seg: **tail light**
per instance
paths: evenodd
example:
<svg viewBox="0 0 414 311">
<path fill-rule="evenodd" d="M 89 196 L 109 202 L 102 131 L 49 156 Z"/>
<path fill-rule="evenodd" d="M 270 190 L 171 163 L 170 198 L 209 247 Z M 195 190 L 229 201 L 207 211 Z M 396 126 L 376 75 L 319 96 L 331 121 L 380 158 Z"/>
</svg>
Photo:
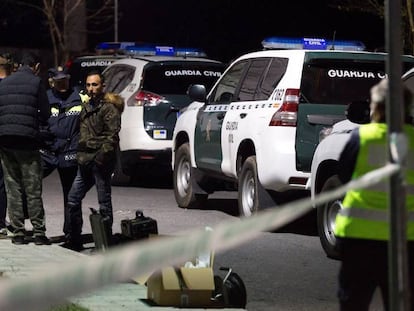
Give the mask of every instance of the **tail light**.
<svg viewBox="0 0 414 311">
<path fill-rule="evenodd" d="M 68 59 L 66 63 L 65 62 L 65 66 L 67 69 L 71 68 L 72 64 L 73 66 L 73 59 Z"/>
<path fill-rule="evenodd" d="M 297 113 L 298 109 L 300 89 L 286 89 L 284 99 L 282 104 L 279 110 L 273 115 L 271 120 L 268 126 L 296 126 L 297 118 Z"/>
<path fill-rule="evenodd" d="M 146 91 L 140 90 L 136 93 L 128 100 L 127 105 L 130 106 L 156 106 L 160 104 L 164 99 L 164 97 L 154 93 Z"/>
</svg>

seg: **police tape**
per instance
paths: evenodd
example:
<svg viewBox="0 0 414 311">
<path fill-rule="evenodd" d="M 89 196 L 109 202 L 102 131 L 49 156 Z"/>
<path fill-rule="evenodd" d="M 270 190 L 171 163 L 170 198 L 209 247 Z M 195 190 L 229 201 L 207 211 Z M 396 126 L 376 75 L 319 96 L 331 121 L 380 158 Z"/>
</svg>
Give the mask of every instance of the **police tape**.
<svg viewBox="0 0 414 311">
<path fill-rule="evenodd" d="M 350 189 L 359 188 L 365 188 L 399 172 L 400 168 L 399 164 L 389 164 L 379 169 L 371 172 L 343 186 L 317 196 L 312 201 L 308 198 L 297 200 L 279 207 L 265 210 L 251 217 L 224 222 L 214 226 L 212 231 L 203 229 L 184 232 L 180 236 L 160 237 L 113 248 L 106 252 L 96 255 L 83 257 L 54 265 L 49 264 L 38 268 L 37 272 L 24 278 L 1 280 L 0 285 L 0 310 L 43 310 L 48 307 L 64 302 L 65 298 L 86 293 L 107 285 L 119 282 L 127 282 L 138 275 L 146 275 L 166 266 L 179 264 L 208 251 L 223 251 L 247 242 L 253 239 L 262 232 L 276 229 L 300 217 L 310 211 L 312 207 L 342 196 Z"/>
</svg>

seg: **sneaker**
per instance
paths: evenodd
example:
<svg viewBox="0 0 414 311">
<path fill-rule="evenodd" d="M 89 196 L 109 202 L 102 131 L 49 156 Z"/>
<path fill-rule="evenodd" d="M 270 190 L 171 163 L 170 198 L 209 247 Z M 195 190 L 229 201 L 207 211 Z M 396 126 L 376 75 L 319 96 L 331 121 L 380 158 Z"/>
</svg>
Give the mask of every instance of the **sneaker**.
<svg viewBox="0 0 414 311">
<path fill-rule="evenodd" d="M 5 228 L 1 228 L 0 231 L 0 239 L 2 239 L 7 238 L 8 234 L 8 232 L 7 228 L 3 227 Z"/>
<path fill-rule="evenodd" d="M 28 241 L 26 241 L 25 236 L 19 235 L 12 237 L 12 243 L 18 245 L 28 244 Z"/>
<path fill-rule="evenodd" d="M 51 242 L 50 241 L 46 236 L 42 235 L 38 235 L 34 237 L 34 241 L 35 245 L 51 245 Z"/>
</svg>

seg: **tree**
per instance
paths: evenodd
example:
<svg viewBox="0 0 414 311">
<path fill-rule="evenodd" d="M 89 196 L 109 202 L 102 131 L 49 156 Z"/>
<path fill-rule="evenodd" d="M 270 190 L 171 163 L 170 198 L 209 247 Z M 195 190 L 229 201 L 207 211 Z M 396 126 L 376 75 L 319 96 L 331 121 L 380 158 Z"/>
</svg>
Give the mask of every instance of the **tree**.
<svg viewBox="0 0 414 311">
<path fill-rule="evenodd" d="M 17 6 L 29 8 L 41 12 L 44 18 L 44 25 L 48 31 L 53 51 L 55 66 L 60 65 L 66 61 L 71 55 L 87 51 L 87 37 L 90 32 L 94 32 L 105 31 L 107 27 L 110 27 L 110 23 L 113 19 L 113 14 L 114 0 L 51 0 L 7 0 L 9 6 Z"/>
<path fill-rule="evenodd" d="M 385 11 L 384 0 L 368 0 L 364 1 L 358 0 L 328 0 L 329 6 L 338 10 L 348 12 L 353 11 L 357 11 L 374 15 L 381 18 L 381 19 L 385 19 Z M 414 54 L 414 22 L 413 13 L 412 0 L 403 0 L 402 3 L 402 13 L 401 11 L 402 20 L 401 24 L 403 37 L 403 41 L 404 53 L 410 54 Z"/>
</svg>

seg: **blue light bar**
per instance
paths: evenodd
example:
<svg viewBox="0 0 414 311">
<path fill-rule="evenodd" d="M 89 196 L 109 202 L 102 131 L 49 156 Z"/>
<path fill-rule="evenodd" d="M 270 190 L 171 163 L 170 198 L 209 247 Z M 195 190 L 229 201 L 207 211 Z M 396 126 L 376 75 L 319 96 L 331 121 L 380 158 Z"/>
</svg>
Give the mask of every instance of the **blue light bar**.
<svg viewBox="0 0 414 311">
<path fill-rule="evenodd" d="M 98 50 L 116 50 L 123 49 L 128 46 L 130 46 L 136 44 L 133 42 L 102 42 L 98 44 L 95 49 Z"/>
<path fill-rule="evenodd" d="M 296 49 L 319 50 L 331 50 L 354 51 L 361 51 L 365 50 L 365 46 L 362 42 L 358 41 L 334 40 L 327 40 L 320 38 L 293 38 L 275 37 L 271 37 L 263 40 L 262 45 L 264 49 Z"/>
<path fill-rule="evenodd" d="M 173 56 L 175 55 L 175 51 L 173 47 L 167 46 L 155 46 L 156 55 L 163 56 Z"/>
<path fill-rule="evenodd" d="M 124 48 L 124 50 L 127 54 L 134 55 L 149 56 L 147 55 L 168 56 L 194 57 L 206 57 L 206 53 L 201 50 L 194 48 L 176 48 L 169 46 L 165 46 L 143 45 L 133 45 Z"/>
<path fill-rule="evenodd" d="M 191 57 L 205 57 L 207 56 L 205 52 L 199 49 L 195 48 L 176 48 L 175 54 L 176 56 Z"/>
</svg>

